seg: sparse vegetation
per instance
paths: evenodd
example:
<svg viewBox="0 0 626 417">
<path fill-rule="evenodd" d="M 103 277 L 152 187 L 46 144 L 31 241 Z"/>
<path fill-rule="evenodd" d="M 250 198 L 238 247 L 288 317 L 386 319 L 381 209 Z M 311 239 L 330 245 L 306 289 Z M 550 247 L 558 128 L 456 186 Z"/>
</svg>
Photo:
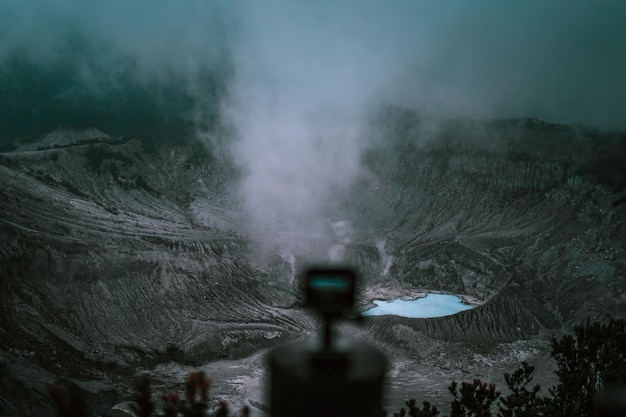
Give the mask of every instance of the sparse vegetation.
<svg viewBox="0 0 626 417">
<path fill-rule="evenodd" d="M 192 417 L 206 417 L 209 410 L 209 392 L 213 381 L 203 371 L 196 371 L 189 374 L 186 382 L 184 395 L 176 393 L 165 394 L 161 396 L 162 404 L 162 412 L 156 411 L 156 407 L 152 399 L 152 392 L 150 376 L 142 375 L 135 379 L 135 391 L 132 397 L 131 409 L 136 417 L 173 417 L 177 416 Z M 59 417 L 86 417 L 91 416 L 85 392 L 77 385 L 72 383 L 65 386 L 58 384 L 52 384 L 48 386 L 48 394 L 52 400 Z M 228 403 L 219 399 L 214 416 L 226 417 L 230 415 Z M 249 416 L 249 410 L 245 405 L 241 411 L 241 416 Z"/>
<path fill-rule="evenodd" d="M 525 362 L 512 374 L 504 373 L 508 391 L 507 396 L 497 390 L 495 385 L 475 379 L 471 382 L 452 382 L 448 389 L 452 396 L 450 417 L 532 417 L 547 416 L 562 417 L 623 416 L 609 404 L 595 402 L 597 395 L 605 387 L 623 386 L 626 382 L 626 320 L 612 320 L 607 323 L 595 323 L 574 327 L 574 334 L 552 339 L 552 356 L 557 360 L 559 383 L 545 396 L 538 395 L 541 390 L 539 385 L 531 386 L 534 371 L 534 367 Z M 188 376 L 184 396 L 174 393 L 162 395 L 162 412 L 155 412 L 156 408 L 152 400 L 150 377 L 143 375 L 136 379 L 132 407 L 134 414 L 141 417 L 168 416 L 205 417 L 209 409 L 209 391 L 213 381 L 202 372 L 193 372 Z M 86 417 L 90 415 L 85 394 L 75 383 L 65 387 L 55 384 L 48 386 L 48 392 L 60 417 Z M 439 417 L 440 410 L 428 401 L 424 401 L 421 408 L 412 398 L 398 412 L 393 413 L 393 417 Z M 220 400 L 214 415 L 229 416 L 228 404 Z M 618 414 L 602 414 L 604 407 Z M 245 407 L 241 412 L 242 416 L 249 415 L 249 410 Z"/>
<path fill-rule="evenodd" d="M 589 417 L 600 414 L 599 407 L 613 408 L 613 404 L 599 404 L 595 402 L 598 393 L 606 387 L 620 387 L 622 395 L 626 390 L 626 320 L 612 320 L 607 323 L 597 322 L 574 328 L 574 334 L 551 339 L 552 355 L 557 363 L 558 386 L 549 389 L 549 395 L 539 396 L 541 386 L 535 385 L 529 389 L 535 368 L 524 361 L 515 373 L 504 375 L 509 394 L 505 396 L 492 385 L 477 379 L 472 382 L 464 382 L 460 385 L 454 380 L 448 389 L 454 398 L 451 404 L 450 417 L 532 417 L 541 416 L 564 417 Z M 435 417 L 439 415 L 438 409 L 426 401 L 422 409 L 415 405 L 415 400 L 406 401 L 409 417 Z M 408 414 L 403 408 L 393 417 L 403 417 Z M 623 416 L 626 409 L 620 409 L 618 414 L 606 414 L 613 416 Z"/>
</svg>

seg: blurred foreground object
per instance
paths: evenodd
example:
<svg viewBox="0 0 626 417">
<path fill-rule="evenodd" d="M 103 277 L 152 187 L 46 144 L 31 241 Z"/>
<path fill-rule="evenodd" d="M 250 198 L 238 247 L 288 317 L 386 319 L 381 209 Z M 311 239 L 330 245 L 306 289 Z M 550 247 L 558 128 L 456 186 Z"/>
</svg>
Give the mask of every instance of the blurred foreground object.
<svg viewBox="0 0 626 417">
<path fill-rule="evenodd" d="M 592 416 L 595 417 L 626 417 L 626 385 L 622 384 L 612 384 L 604 387 L 596 394 Z"/>
<path fill-rule="evenodd" d="M 77 384 L 69 382 L 64 386 L 60 384 L 51 384 L 47 386 L 48 393 L 54 404 L 57 414 L 62 417 L 87 417 L 90 415 L 85 393 L 80 388 Z"/>
<path fill-rule="evenodd" d="M 307 271 L 304 277 L 306 307 L 318 312 L 323 318 L 322 340 L 316 338 L 276 348 L 269 354 L 270 378 L 270 404 L 272 417 L 309 416 L 324 416 L 328 417 L 352 415 L 366 416 L 378 416 L 382 414 L 382 388 L 386 364 L 385 357 L 378 351 L 364 343 L 352 340 L 334 340 L 332 333 L 333 320 L 349 318 L 354 307 L 356 283 L 357 279 L 354 271 L 348 268 L 314 268 Z"/>
</svg>

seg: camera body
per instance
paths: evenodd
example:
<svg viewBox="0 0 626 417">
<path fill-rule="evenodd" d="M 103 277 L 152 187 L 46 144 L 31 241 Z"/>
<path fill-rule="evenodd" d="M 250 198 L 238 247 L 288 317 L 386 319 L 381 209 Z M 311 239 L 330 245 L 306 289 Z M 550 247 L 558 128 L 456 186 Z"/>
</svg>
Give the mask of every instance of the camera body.
<svg viewBox="0 0 626 417">
<path fill-rule="evenodd" d="M 323 319 L 321 337 L 278 347 L 270 352 L 268 358 L 270 370 L 270 404 L 272 417 L 328 417 L 352 415 L 379 417 L 382 409 L 382 389 L 387 360 L 380 352 L 364 343 L 352 340 L 334 338 L 332 332 L 332 321 L 344 317 L 353 309 L 356 297 L 357 276 L 353 268 L 315 267 L 307 270 L 303 277 L 305 306 L 319 313 Z"/>
<path fill-rule="evenodd" d="M 270 370 L 270 417 L 343 417 L 347 416 L 378 417 L 382 414 L 382 393 L 386 363 L 385 357 L 378 351 L 364 343 L 351 340 L 341 340 L 334 344 L 332 355 L 319 351 L 318 342 L 313 339 L 277 347 L 270 352 L 268 359 Z"/>
<path fill-rule="evenodd" d="M 356 274 L 351 268 L 324 268 L 316 267 L 308 270 L 305 275 L 305 307 L 318 312 L 324 316 L 328 315 L 333 316 L 340 316 L 347 310 L 352 308 L 355 302 L 356 284 Z"/>
</svg>

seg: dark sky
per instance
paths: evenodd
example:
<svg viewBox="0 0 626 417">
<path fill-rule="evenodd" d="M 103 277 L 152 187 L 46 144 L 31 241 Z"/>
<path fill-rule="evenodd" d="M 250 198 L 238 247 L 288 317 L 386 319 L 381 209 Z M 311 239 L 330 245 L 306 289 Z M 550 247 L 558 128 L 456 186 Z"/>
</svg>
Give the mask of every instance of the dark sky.
<svg viewBox="0 0 626 417">
<path fill-rule="evenodd" d="M 202 65 L 211 65 L 225 49 L 234 55 L 237 81 L 257 94 L 271 95 L 276 101 L 317 101 L 317 105 L 365 106 L 377 100 L 397 101 L 436 115 L 482 117 L 531 116 L 559 123 L 580 123 L 610 128 L 626 128 L 626 1 L 444 1 L 317 1 L 313 2 L 279 1 L 141 1 L 0 0 L 0 66 L 9 53 L 18 50 L 23 56 L 52 67 L 66 56 L 68 34 L 75 31 L 96 51 L 83 69 L 81 82 L 107 87 L 105 82 L 119 76 L 120 59 L 131 56 L 137 64 L 133 74 L 139 79 L 164 78 L 173 74 L 190 80 Z"/>
</svg>

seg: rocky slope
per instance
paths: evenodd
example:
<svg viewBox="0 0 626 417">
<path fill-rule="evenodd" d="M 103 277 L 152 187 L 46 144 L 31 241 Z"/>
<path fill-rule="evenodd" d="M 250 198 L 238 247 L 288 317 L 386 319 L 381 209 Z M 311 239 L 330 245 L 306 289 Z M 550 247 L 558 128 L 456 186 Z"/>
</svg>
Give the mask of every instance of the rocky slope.
<svg viewBox="0 0 626 417">
<path fill-rule="evenodd" d="M 299 290 L 292 273 L 307 253 L 339 253 L 363 273 L 363 290 L 445 291 L 475 298 L 481 306 L 457 315 L 434 319 L 370 318 L 360 330 L 349 326 L 341 331 L 378 345 L 392 360 L 389 403 L 420 394 L 438 397 L 452 377 L 476 376 L 495 377 L 521 358 L 545 361 L 548 337 L 588 318 L 599 319 L 626 314 L 625 245 L 626 183 L 624 173 L 626 143 L 625 134 L 546 124 L 535 120 L 450 121 L 428 135 L 413 115 L 395 110 L 384 118 L 363 158 L 364 173 L 349 191 L 330 200 L 315 221 L 324 233 L 287 240 L 286 247 L 266 246 L 243 231 L 244 214 L 234 189 L 239 173 L 225 158 L 199 144 L 148 146 L 143 141 L 112 138 L 97 130 L 54 132 L 33 145 L 0 155 L 0 249 L 2 393 L 0 412 L 10 415 L 51 411 L 44 395 L 45 384 L 60 377 L 80 382 L 93 396 L 102 411 L 126 397 L 131 376 L 144 369 L 154 374 L 159 387 L 180 389 L 181 375 L 192 366 L 204 366 L 216 376 L 218 394 L 263 402 L 259 388 L 263 363 L 258 354 L 264 349 L 315 332 L 315 319 L 299 307 Z M 427 378 L 435 389 L 415 388 L 419 378 Z"/>
</svg>

